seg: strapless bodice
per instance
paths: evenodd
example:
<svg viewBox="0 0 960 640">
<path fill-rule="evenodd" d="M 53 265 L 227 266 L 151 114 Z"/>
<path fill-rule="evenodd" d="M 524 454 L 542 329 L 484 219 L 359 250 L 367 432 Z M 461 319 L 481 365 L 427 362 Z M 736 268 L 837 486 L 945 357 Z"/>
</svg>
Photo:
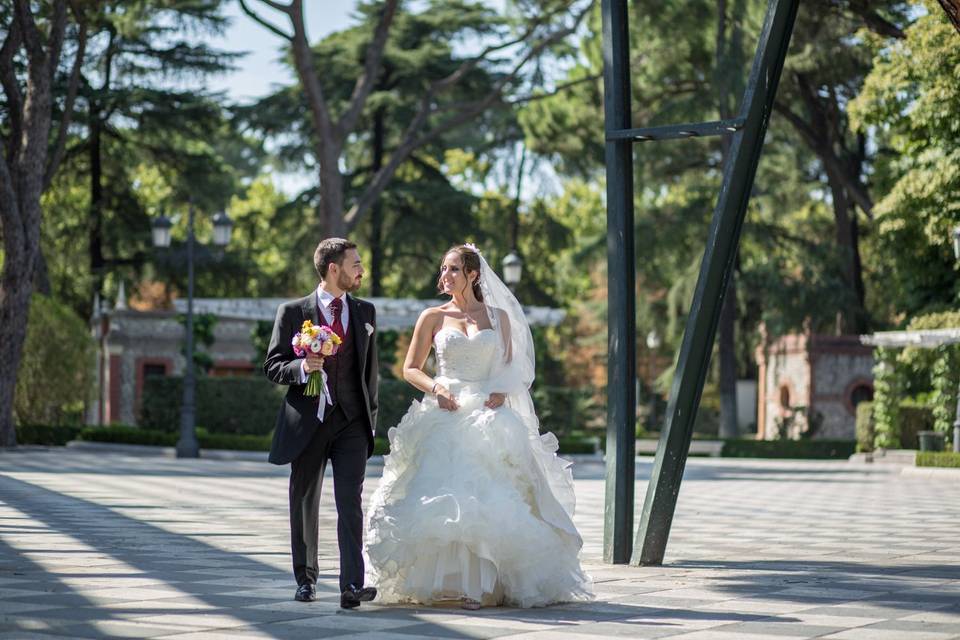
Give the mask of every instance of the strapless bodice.
<svg viewBox="0 0 960 640">
<path fill-rule="evenodd" d="M 434 336 L 434 344 L 436 352 L 438 375 L 445 378 L 467 382 L 475 382 L 487 379 L 490 375 L 498 348 L 497 336 L 493 329 L 484 329 L 469 337 L 461 331 L 453 328 L 443 328 Z"/>
</svg>

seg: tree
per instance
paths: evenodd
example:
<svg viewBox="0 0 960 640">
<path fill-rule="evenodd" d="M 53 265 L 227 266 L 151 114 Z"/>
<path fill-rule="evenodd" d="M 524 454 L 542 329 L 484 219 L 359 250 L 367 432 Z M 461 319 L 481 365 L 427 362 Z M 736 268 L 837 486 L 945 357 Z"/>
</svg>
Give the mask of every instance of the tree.
<svg viewBox="0 0 960 640">
<path fill-rule="evenodd" d="M 960 223 L 960 209 L 957 204 L 960 191 L 960 139 L 957 135 L 960 93 L 955 70 L 960 67 L 960 40 L 945 16 L 931 0 L 918 7 L 920 15 L 905 31 L 905 38 L 872 37 L 868 43 L 874 53 L 872 67 L 862 91 L 850 105 L 851 118 L 861 136 L 873 131 L 879 151 L 875 169 L 878 191 L 883 194 L 874 209 L 878 230 L 877 247 L 878 277 L 884 284 L 884 297 L 877 303 L 887 308 L 889 314 L 911 315 L 955 307 L 957 297 L 957 265 L 952 252 L 952 229 Z"/>
<path fill-rule="evenodd" d="M 128 239 L 146 226 L 146 212 L 139 208 L 131 189 L 130 169 L 142 162 L 168 167 L 172 173 L 185 172 L 173 180 L 181 192 L 190 192 L 206 206 L 223 206 L 223 189 L 199 188 L 203 177 L 217 170 L 217 161 L 206 141 L 221 127 L 221 109 L 207 92 L 171 86 L 171 81 L 226 71 L 236 54 L 227 54 L 191 40 L 193 34 L 221 31 L 225 23 L 220 0 L 140 0 L 134 3 L 104 3 L 92 18 L 91 29 L 94 34 L 82 75 L 77 119 L 85 125 L 85 138 L 70 141 L 74 164 L 89 179 L 88 253 L 95 291 L 103 295 L 103 282 L 108 268 L 143 262 L 144 254 L 128 241 L 121 252 L 112 246 L 118 236 Z"/>
<path fill-rule="evenodd" d="M 509 103 L 528 72 L 550 47 L 557 45 L 575 33 L 591 5 L 563 0 L 518 5 L 529 17 L 512 24 L 504 20 L 494 20 L 495 13 L 479 4 L 467 3 L 431 2 L 426 11 L 437 9 L 456 10 L 477 20 L 472 34 L 484 47 L 477 55 L 463 58 L 455 70 L 444 75 L 424 77 L 418 108 L 405 123 L 403 138 L 348 209 L 345 200 L 344 176 L 339 166 L 348 138 L 354 134 L 364 108 L 381 75 L 384 51 L 400 4 L 400 0 L 386 0 L 377 4 L 379 19 L 373 37 L 365 52 L 363 73 L 356 79 L 347 105 L 339 114 L 335 113 L 322 79 L 324 68 L 316 63 L 305 28 L 302 0 L 283 3 L 273 0 L 260 1 L 286 17 L 290 30 L 284 30 L 255 11 L 245 0 L 240 3 L 246 14 L 270 31 L 288 42 L 297 76 L 308 103 L 311 117 L 313 153 L 319 180 L 318 220 L 322 235 L 344 235 L 355 227 L 370 210 L 404 161 L 417 150 L 438 136 L 464 125 L 489 109 Z M 499 76 L 485 96 L 465 103 L 449 99 L 451 93 L 478 67 L 487 67 Z M 513 54 L 510 61 L 495 56 L 505 52 Z"/>
<path fill-rule="evenodd" d="M 29 0 L 14 0 L 11 7 L 0 9 L 3 43 L 0 49 L 0 82 L 3 86 L 5 117 L 0 132 L 0 221 L 2 225 L 4 257 L 0 286 L 0 359 L 4 364 L 0 376 L 0 446 L 15 446 L 16 440 L 12 410 L 17 373 L 21 359 L 34 276 L 40 252 L 41 194 L 55 172 L 62 156 L 86 44 L 86 24 L 83 14 L 69 11 L 67 0 L 40 2 L 38 11 Z M 57 75 L 68 73 L 67 92 L 62 101 L 55 99 L 53 88 Z M 61 112 L 59 132 L 51 138 L 54 110 Z M 72 53 L 72 65 L 62 68 Z"/>
</svg>

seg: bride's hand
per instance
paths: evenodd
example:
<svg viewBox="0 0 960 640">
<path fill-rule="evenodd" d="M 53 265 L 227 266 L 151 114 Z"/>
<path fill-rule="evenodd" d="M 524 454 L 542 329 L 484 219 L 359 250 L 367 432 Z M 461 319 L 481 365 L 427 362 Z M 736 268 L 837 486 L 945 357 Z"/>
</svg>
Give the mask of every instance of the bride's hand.
<svg viewBox="0 0 960 640">
<path fill-rule="evenodd" d="M 485 407 L 492 409 L 498 408 L 504 404 L 505 400 L 505 395 L 501 393 L 491 393 L 488 399 L 484 404 Z"/>
<path fill-rule="evenodd" d="M 440 408 L 450 411 L 455 411 L 460 408 L 452 394 L 445 388 L 441 386 L 437 386 L 436 393 L 437 401 Z"/>
</svg>

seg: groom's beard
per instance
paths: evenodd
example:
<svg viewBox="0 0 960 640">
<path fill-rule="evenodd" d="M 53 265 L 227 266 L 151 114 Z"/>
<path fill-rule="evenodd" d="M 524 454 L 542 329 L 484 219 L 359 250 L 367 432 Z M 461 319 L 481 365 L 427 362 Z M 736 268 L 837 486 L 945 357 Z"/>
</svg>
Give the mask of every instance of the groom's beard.
<svg viewBox="0 0 960 640">
<path fill-rule="evenodd" d="M 353 278 L 341 273 L 338 278 L 337 285 L 340 289 L 348 293 L 352 293 L 360 288 L 361 280 L 358 278 Z"/>
</svg>

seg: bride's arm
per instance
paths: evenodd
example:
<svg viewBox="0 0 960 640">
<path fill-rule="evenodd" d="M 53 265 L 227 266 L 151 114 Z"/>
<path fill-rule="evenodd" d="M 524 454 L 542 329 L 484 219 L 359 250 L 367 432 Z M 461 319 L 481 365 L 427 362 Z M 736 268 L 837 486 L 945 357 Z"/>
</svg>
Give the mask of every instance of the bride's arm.
<svg viewBox="0 0 960 640">
<path fill-rule="evenodd" d="M 449 391 L 424 372 L 423 368 L 430 351 L 433 337 L 442 320 L 442 314 L 433 309 L 426 309 L 421 314 L 416 324 L 403 366 L 403 377 L 410 384 L 421 391 L 437 395 L 438 402 L 442 408 L 454 410 L 458 407 L 456 402 L 452 397 Z"/>
</svg>

